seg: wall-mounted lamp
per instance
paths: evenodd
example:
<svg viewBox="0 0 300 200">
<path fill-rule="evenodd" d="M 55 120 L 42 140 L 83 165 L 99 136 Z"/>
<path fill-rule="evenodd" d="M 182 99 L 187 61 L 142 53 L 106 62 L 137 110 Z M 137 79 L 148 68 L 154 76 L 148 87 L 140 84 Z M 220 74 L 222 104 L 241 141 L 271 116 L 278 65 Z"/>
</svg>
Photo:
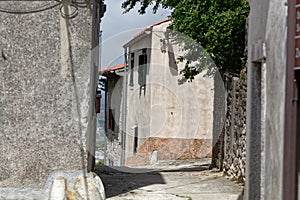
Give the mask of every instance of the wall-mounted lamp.
<svg viewBox="0 0 300 200">
<path fill-rule="evenodd" d="M 148 35 L 151 33 L 151 30 L 145 30 L 144 33 Z"/>
<path fill-rule="evenodd" d="M 134 125 L 129 129 L 134 130 L 139 126 L 136 124 Z"/>
<path fill-rule="evenodd" d="M 160 39 L 161 44 L 160 42 L 160 48 L 162 53 L 166 53 L 167 47 L 166 40 L 164 39 Z"/>
</svg>

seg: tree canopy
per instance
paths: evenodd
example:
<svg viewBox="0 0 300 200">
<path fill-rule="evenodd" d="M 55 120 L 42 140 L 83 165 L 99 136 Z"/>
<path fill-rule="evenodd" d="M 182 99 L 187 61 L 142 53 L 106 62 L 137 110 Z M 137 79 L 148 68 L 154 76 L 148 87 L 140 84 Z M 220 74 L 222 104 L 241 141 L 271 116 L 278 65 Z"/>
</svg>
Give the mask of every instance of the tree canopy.
<svg viewBox="0 0 300 200">
<path fill-rule="evenodd" d="M 249 6 L 247 0 L 124 0 L 122 4 L 125 13 L 137 6 L 139 6 L 139 13 L 144 15 L 147 7 L 151 6 L 154 13 L 156 12 L 159 7 L 171 9 L 171 24 L 170 28 L 192 38 L 197 42 L 210 54 L 221 73 L 227 72 L 238 73 L 244 66 L 246 58 L 245 57 L 245 44 L 246 20 L 249 13 Z M 183 74 L 186 78 L 190 79 L 200 71 L 194 70 L 190 74 L 191 70 L 188 70 L 189 65 L 186 65 L 186 70 L 183 70 Z"/>
</svg>

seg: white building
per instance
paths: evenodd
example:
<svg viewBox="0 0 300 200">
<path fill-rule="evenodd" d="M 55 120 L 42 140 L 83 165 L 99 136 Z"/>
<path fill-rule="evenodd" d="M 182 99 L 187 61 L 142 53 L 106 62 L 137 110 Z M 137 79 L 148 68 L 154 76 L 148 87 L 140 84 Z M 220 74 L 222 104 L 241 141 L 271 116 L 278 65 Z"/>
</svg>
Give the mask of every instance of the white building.
<svg viewBox="0 0 300 200">
<path fill-rule="evenodd" d="M 204 77 L 205 72 L 195 77 L 193 81 L 179 84 L 178 80 L 182 78 L 180 71 L 184 68 L 184 63 L 177 63 L 177 58 L 185 54 L 173 40 L 167 32 L 167 28 L 169 24 L 169 20 L 165 20 L 148 27 L 134 37 L 124 45 L 124 47 L 128 60 L 125 69 L 123 64 L 103 71 L 108 78 L 108 105 L 115 121 L 113 130 L 120 145 L 118 148 L 116 142 L 111 142 L 112 151 L 109 151 L 109 144 L 108 147 L 108 160 L 111 152 L 119 152 L 118 159 L 121 159 L 121 163 L 132 166 L 149 164 L 153 153 L 153 160 L 161 160 L 192 159 L 211 156 L 213 120 L 213 109 L 214 83 L 212 78 Z M 124 71 L 126 71 L 126 76 L 124 77 Z M 123 150 L 119 147 L 124 146 Z M 122 74 L 119 70 L 123 70 Z"/>
</svg>

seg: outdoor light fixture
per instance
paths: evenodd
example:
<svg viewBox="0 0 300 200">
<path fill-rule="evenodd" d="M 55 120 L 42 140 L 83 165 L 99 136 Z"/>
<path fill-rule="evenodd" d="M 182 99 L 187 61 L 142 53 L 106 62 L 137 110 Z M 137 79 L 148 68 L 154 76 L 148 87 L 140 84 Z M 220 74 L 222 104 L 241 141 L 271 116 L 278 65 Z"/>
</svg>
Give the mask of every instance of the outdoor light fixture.
<svg viewBox="0 0 300 200">
<path fill-rule="evenodd" d="M 143 32 L 146 34 L 149 35 L 151 32 L 151 30 L 147 30 Z"/>
<path fill-rule="evenodd" d="M 129 129 L 133 130 L 136 129 L 138 126 L 136 124 Z"/>
<path fill-rule="evenodd" d="M 160 39 L 161 44 L 160 42 L 160 48 L 162 53 L 166 53 L 167 46 L 166 41 L 165 39 Z"/>
</svg>

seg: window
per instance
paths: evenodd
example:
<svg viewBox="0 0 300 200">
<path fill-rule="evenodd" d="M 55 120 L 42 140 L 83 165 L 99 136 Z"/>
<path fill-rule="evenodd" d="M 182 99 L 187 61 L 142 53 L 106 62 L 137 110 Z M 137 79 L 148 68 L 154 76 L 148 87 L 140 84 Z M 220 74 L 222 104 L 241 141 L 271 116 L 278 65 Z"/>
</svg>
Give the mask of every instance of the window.
<svg viewBox="0 0 300 200">
<path fill-rule="evenodd" d="M 143 48 L 142 53 L 139 57 L 139 61 L 138 74 L 138 84 L 141 86 L 145 86 L 146 84 L 147 67 L 147 58 L 146 49 L 144 49 Z"/>
<path fill-rule="evenodd" d="M 137 151 L 138 145 L 138 126 L 136 125 L 134 129 L 134 153 L 138 152 Z"/>
<path fill-rule="evenodd" d="M 129 86 L 133 86 L 134 85 L 133 82 L 134 68 L 134 53 L 131 53 L 131 54 L 130 58 L 131 56 L 130 62 L 130 79 Z"/>
<path fill-rule="evenodd" d="M 109 128 L 111 131 L 115 131 L 115 123 L 113 111 L 110 107 L 109 110 Z"/>
</svg>

